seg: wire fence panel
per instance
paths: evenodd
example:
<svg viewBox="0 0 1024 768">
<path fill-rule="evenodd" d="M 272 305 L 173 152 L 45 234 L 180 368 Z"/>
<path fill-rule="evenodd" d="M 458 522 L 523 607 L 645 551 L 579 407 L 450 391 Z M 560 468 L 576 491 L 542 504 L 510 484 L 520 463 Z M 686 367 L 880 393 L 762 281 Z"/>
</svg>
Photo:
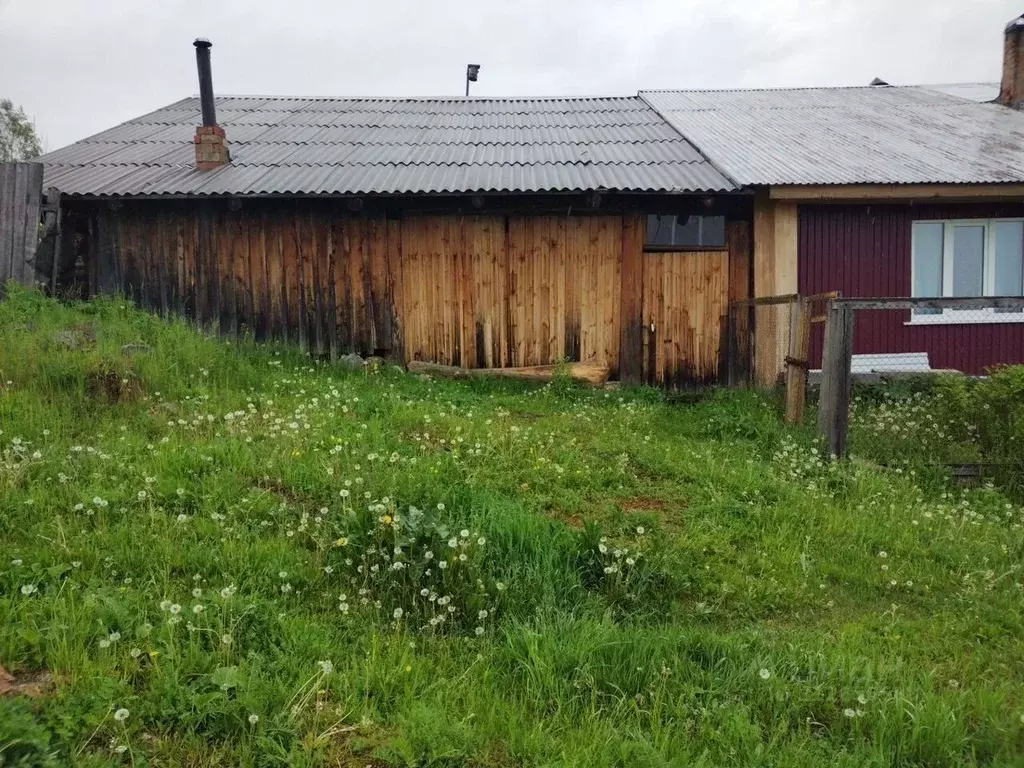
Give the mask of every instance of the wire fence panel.
<svg viewBox="0 0 1024 768">
<path fill-rule="evenodd" d="M 829 452 L 840 457 L 847 454 L 852 385 L 904 382 L 944 373 L 961 374 L 960 356 L 955 333 L 964 327 L 991 326 L 988 336 L 997 344 L 1002 326 L 1024 322 L 1024 297 L 928 298 L 892 297 L 888 298 L 836 299 L 830 310 L 824 339 L 819 410 L 819 429 L 827 441 Z M 887 315 L 904 319 L 898 322 L 910 327 L 928 327 L 939 332 L 917 337 L 916 343 L 906 343 L 906 337 L 893 334 L 893 342 L 858 354 L 855 342 L 859 328 Z M 992 349 L 986 350 L 989 360 L 1010 364 L 1024 362 L 1024 345 L 1014 345 L 1003 354 L 993 354 Z M 971 369 L 966 372 L 974 375 L 985 372 Z M 903 391 L 912 391 L 912 387 L 905 386 Z"/>
</svg>

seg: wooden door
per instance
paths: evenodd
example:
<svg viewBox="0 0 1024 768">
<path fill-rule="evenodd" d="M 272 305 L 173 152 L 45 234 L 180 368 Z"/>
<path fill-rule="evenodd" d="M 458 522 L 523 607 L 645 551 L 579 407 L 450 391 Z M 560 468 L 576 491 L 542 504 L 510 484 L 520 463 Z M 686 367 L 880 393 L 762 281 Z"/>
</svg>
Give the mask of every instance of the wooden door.
<svg viewBox="0 0 1024 768">
<path fill-rule="evenodd" d="M 718 381 L 724 327 L 728 309 L 728 252 L 724 250 L 647 253 L 643 254 L 643 380 L 652 385 L 674 387 L 709 385 Z"/>
</svg>

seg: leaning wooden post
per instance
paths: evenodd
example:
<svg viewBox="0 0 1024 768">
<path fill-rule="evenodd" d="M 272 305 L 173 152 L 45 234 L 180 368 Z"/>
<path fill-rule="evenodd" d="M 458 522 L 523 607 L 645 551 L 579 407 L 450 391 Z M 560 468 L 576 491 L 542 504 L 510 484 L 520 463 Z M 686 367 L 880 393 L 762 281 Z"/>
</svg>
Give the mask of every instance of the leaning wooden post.
<svg viewBox="0 0 1024 768">
<path fill-rule="evenodd" d="M 802 423 L 805 409 L 810 333 L 810 321 L 811 307 L 808 301 L 801 297 L 790 303 L 790 319 L 788 354 L 785 362 L 787 366 L 786 381 L 786 421 L 791 424 Z"/>
<path fill-rule="evenodd" d="M 845 457 L 852 380 L 851 371 L 855 312 L 836 300 L 831 305 L 827 314 L 823 355 L 818 427 L 820 433 L 825 437 L 829 453 L 837 457 Z"/>
</svg>

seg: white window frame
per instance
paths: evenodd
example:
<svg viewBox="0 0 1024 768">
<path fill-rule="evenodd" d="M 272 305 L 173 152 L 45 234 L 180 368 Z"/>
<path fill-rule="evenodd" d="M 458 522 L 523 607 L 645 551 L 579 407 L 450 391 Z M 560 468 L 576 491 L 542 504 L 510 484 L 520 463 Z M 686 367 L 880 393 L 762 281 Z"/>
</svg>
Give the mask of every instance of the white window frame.
<svg viewBox="0 0 1024 768">
<path fill-rule="evenodd" d="M 911 264 L 911 294 L 916 297 L 916 247 L 918 224 L 943 224 L 942 283 L 942 297 L 953 297 L 953 252 L 954 230 L 955 226 L 980 226 L 984 228 L 983 273 L 983 296 L 997 296 L 995 289 L 995 239 L 993 235 L 994 223 L 1024 223 L 1024 217 L 983 219 L 922 219 L 912 221 Z M 911 319 L 904 325 L 992 324 L 1024 323 L 1024 313 L 997 312 L 994 308 L 965 310 L 944 309 L 931 315 L 911 312 Z"/>
</svg>

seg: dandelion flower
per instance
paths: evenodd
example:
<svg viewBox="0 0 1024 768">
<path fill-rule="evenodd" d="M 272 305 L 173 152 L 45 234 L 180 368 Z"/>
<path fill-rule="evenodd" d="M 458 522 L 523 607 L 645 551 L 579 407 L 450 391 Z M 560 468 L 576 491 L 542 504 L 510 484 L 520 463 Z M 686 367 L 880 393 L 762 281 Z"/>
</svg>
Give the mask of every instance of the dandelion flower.
<svg viewBox="0 0 1024 768">
<path fill-rule="evenodd" d="M 852 718 L 856 716 L 855 710 L 851 708 L 846 708 L 843 712 L 844 716 L 848 718 Z"/>
<path fill-rule="evenodd" d="M 259 716 L 254 713 L 249 715 L 248 722 L 253 725 L 257 724 L 259 720 Z"/>
<path fill-rule="evenodd" d="M 483 627 L 479 626 L 475 628 L 475 633 L 478 637 L 479 636 L 483 635 L 485 631 Z"/>
<path fill-rule="evenodd" d="M 171 601 L 167 600 L 160 601 L 159 607 L 162 612 L 166 612 L 170 610 Z"/>
<path fill-rule="evenodd" d="M 469 531 L 465 529 L 464 529 L 460 531 L 460 537 L 464 539 L 468 539 L 470 535 Z"/>
<path fill-rule="evenodd" d="M 286 571 L 280 571 L 278 575 L 280 579 L 284 579 L 287 578 L 288 574 Z"/>
<path fill-rule="evenodd" d="M 109 639 L 104 638 L 99 641 L 99 648 L 104 649 L 109 648 L 111 643 Z"/>
<path fill-rule="evenodd" d="M 120 640 L 121 636 L 120 632 L 114 631 L 109 634 L 108 638 L 112 643 Z"/>
<path fill-rule="evenodd" d="M 507 587 L 506 586 L 503 582 L 499 581 L 500 582 L 496 582 L 495 586 L 498 591 L 503 591 Z"/>
<path fill-rule="evenodd" d="M 638 535 L 644 535 L 645 533 L 645 528 L 642 526 L 637 526 L 636 531 Z"/>
<path fill-rule="evenodd" d="M 192 593 L 193 597 L 198 598 L 202 596 L 202 589 L 197 587 L 192 590 Z"/>
<path fill-rule="evenodd" d="M 317 662 L 321 670 L 324 675 L 328 675 L 332 673 L 334 669 L 332 661 L 328 660 L 322 660 Z"/>
<path fill-rule="evenodd" d="M 866 696 L 862 694 L 860 694 L 857 698 L 858 703 L 862 705 L 866 705 L 868 700 Z"/>
<path fill-rule="evenodd" d="M 173 615 L 180 614 L 182 607 L 178 604 L 174 603 L 169 606 L 168 611 Z"/>
<path fill-rule="evenodd" d="M 759 676 L 764 680 L 767 680 L 772 676 L 769 670 L 765 668 L 761 668 L 759 672 Z"/>
<path fill-rule="evenodd" d="M 348 537 L 339 537 L 335 542 L 335 546 L 339 547 L 343 547 L 347 546 L 348 542 Z"/>
<path fill-rule="evenodd" d="M 235 589 L 234 585 L 230 585 L 221 589 L 219 594 L 222 599 L 230 599 L 233 595 L 235 593 Z"/>
<path fill-rule="evenodd" d="M 124 722 L 129 717 L 130 713 L 128 709 L 124 708 L 119 708 L 114 714 L 114 719 L 119 722 Z"/>
<path fill-rule="evenodd" d="M 393 617 L 397 620 L 401 619 L 404 613 L 403 609 L 399 607 L 399 608 L 394 609 L 393 613 Z"/>
<path fill-rule="evenodd" d="M 23 595 L 27 596 L 31 595 L 37 591 L 37 587 L 33 584 L 27 584 L 22 586 L 20 590 Z"/>
<path fill-rule="evenodd" d="M 223 645 L 228 646 L 232 644 L 233 640 L 232 636 L 229 634 L 222 634 L 220 640 Z"/>
<path fill-rule="evenodd" d="M 487 618 L 488 616 L 488 611 L 486 609 L 478 611 L 478 619 L 482 620 Z"/>
</svg>

